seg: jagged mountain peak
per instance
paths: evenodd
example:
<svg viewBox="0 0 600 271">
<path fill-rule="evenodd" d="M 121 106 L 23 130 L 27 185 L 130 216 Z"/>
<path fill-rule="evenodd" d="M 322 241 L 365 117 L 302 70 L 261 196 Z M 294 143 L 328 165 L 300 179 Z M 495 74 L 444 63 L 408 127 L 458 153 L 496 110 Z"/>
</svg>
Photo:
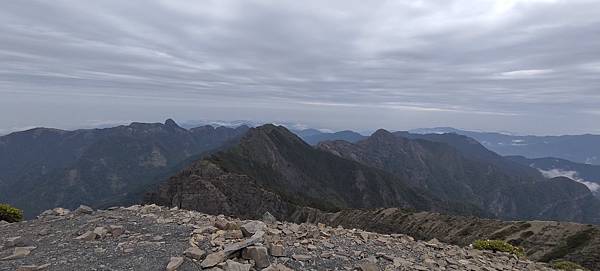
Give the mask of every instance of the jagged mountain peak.
<svg viewBox="0 0 600 271">
<path fill-rule="evenodd" d="M 170 118 L 165 121 L 164 125 L 169 128 L 182 128 L 172 119 Z"/>
</svg>

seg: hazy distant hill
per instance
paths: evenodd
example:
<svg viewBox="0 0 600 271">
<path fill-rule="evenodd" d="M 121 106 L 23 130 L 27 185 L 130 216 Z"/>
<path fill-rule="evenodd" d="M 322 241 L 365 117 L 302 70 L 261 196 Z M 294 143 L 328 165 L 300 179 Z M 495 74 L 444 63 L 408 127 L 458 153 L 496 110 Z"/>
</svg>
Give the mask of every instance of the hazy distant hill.
<svg viewBox="0 0 600 271">
<path fill-rule="evenodd" d="M 37 128 L 0 137 L 0 202 L 7 202 L 25 210 L 27 216 L 35 215 L 41 211 L 57 206 L 74 207 L 79 204 L 100 205 L 129 198 L 152 183 L 154 179 L 169 171 L 183 161 L 193 156 L 220 146 L 224 143 L 245 133 L 248 128 L 243 126 L 236 129 L 221 127 L 204 126 L 188 130 L 180 127 L 172 120 L 168 120 L 164 123 L 134 123 L 130 125 L 103 129 L 87 129 L 71 131 L 43 128 Z"/>
<path fill-rule="evenodd" d="M 468 131 L 445 127 L 438 128 L 418 129 L 410 131 L 413 133 L 427 134 L 434 133 L 455 133 L 468 136 L 477 140 L 487 148 L 502 155 L 517 155 L 532 158 L 556 157 L 579 163 L 583 163 L 600 165 L 600 135 L 592 135 L 588 134 L 584 135 L 546 136 L 519 136 L 499 133 L 479 132 Z"/>
<path fill-rule="evenodd" d="M 304 129 L 306 130 L 292 131 L 297 135 L 305 141 L 311 145 L 315 145 L 322 141 L 341 140 L 351 142 L 355 142 L 363 139 L 367 137 L 356 132 L 348 130 L 341 131 L 335 132 L 322 132 L 318 130 L 314 129 Z"/>
</svg>

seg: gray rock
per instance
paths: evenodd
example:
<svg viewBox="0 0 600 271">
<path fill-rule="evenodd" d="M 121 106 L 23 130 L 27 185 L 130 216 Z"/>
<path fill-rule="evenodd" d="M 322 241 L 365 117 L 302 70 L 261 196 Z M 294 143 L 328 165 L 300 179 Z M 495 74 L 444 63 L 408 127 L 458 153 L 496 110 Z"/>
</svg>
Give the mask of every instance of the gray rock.
<svg viewBox="0 0 600 271">
<path fill-rule="evenodd" d="M 260 268 L 264 268 L 268 267 L 271 263 L 270 262 L 268 253 L 266 248 L 261 246 L 251 246 L 242 250 L 242 258 L 252 260 L 254 260 L 255 264 L 256 267 Z"/>
<path fill-rule="evenodd" d="M 239 226 L 235 223 L 223 219 L 219 219 L 215 222 L 214 226 L 218 229 L 223 230 L 234 230 L 239 229 Z"/>
<path fill-rule="evenodd" d="M 74 213 L 79 214 L 93 214 L 94 210 L 90 207 L 85 205 L 80 205 L 74 212 Z"/>
<path fill-rule="evenodd" d="M 240 250 L 256 243 L 262 240 L 264 233 L 263 231 L 258 231 L 253 235 L 249 238 L 239 242 L 225 246 L 224 251 L 227 255 L 227 256 L 234 252 L 240 251 Z"/>
<path fill-rule="evenodd" d="M 96 234 L 97 238 L 104 238 L 107 234 L 109 232 L 107 228 L 103 227 L 96 227 L 93 232 L 94 233 Z"/>
<path fill-rule="evenodd" d="M 264 231 L 266 227 L 265 223 L 260 221 L 250 221 L 250 222 L 243 224 L 240 228 L 244 235 L 244 236 L 248 237 L 253 235 L 257 232 L 260 231 Z"/>
<path fill-rule="evenodd" d="M 277 244 L 273 244 L 269 247 L 269 251 L 272 256 L 277 257 L 284 257 L 286 256 L 284 246 L 282 245 Z"/>
<path fill-rule="evenodd" d="M 34 242 L 31 239 L 22 237 L 20 236 L 15 236 L 17 237 L 13 237 L 7 238 L 7 239 L 4 245 L 4 246 L 8 248 L 17 247 L 27 247 L 34 246 Z"/>
<path fill-rule="evenodd" d="M 225 232 L 224 237 L 227 239 L 241 239 L 245 236 L 244 235 L 241 230 L 230 230 Z"/>
<path fill-rule="evenodd" d="M 248 271 L 250 270 L 252 266 L 249 264 L 244 264 L 236 262 L 232 260 L 227 260 L 223 270 L 228 271 Z"/>
<path fill-rule="evenodd" d="M 262 217 L 262 221 L 266 223 L 273 224 L 277 222 L 277 219 L 268 211 L 264 213 Z"/>
<path fill-rule="evenodd" d="M 15 247 L 13 253 L 10 255 L 0 259 L 1 260 L 11 260 L 23 258 L 27 256 L 31 253 L 32 249 L 33 250 L 37 248 L 32 246 L 30 247 Z"/>
<path fill-rule="evenodd" d="M 121 235 L 125 232 L 125 230 L 123 226 L 115 225 L 109 225 L 108 228 L 109 232 L 115 237 L 119 237 Z"/>
<path fill-rule="evenodd" d="M 52 209 L 53 214 L 59 216 L 64 216 L 70 213 L 70 210 L 63 208 L 60 207 Z"/>
<path fill-rule="evenodd" d="M 97 234 L 95 232 L 91 231 L 88 231 L 83 234 L 75 238 L 76 240 L 91 241 L 96 239 L 97 238 Z"/>
<path fill-rule="evenodd" d="M 214 233 L 219 229 L 213 226 L 207 226 L 205 227 L 198 228 L 193 230 L 192 234 L 210 234 Z"/>
<path fill-rule="evenodd" d="M 312 257 L 308 255 L 298 254 L 293 254 L 292 257 L 294 260 L 299 261 L 307 261 L 311 259 L 312 259 Z"/>
<path fill-rule="evenodd" d="M 196 260 L 200 260 L 204 259 L 205 253 L 205 251 L 197 247 L 190 247 L 184 251 L 184 255 L 188 257 Z"/>
<path fill-rule="evenodd" d="M 171 257 L 169 262 L 166 267 L 166 270 L 169 271 L 173 271 L 175 270 L 183 264 L 184 260 L 184 258 L 182 257 Z"/>
<path fill-rule="evenodd" d="M 227 255 L 224 251 L 220 251 L 218 252 L 212 253 L 206 256 L 206 257 L 201 263 L 201 267 L 204 269 L 208 268 L 213 267 L 227 259 Z"/>
<path fill-rule="evenodd" d="M 362 271 L 379 271 L 380 269 L 375 263 L 368 261 L 364 261 L 366 262 L 363 262 L 358 265 L 358 269 Z"/>
</svg>

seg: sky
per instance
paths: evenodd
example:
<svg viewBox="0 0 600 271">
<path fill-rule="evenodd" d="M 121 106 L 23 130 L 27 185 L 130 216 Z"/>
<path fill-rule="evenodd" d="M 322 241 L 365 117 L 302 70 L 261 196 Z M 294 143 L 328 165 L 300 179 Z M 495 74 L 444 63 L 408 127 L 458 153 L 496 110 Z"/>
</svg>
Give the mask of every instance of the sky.
<svg viewBox="0 0 600 271">
<path fill-rule="evenodd" d="M 507 131 L 524 134 L 561 134 L 600 133 L 600 0 L 428 0 L 378 1 L 346 0 L 263 1 L 241 0 L 109 0 L 97 1 L 63 0 L 44 1 L 20 0 L 3 2 L 0 11 L 0 134 L 38 126 L 55 127 L 67 129 L 141 121 L 155 122 L 174 117 L 175 121 L 198 120 L 245 120 L 269 122 L 291 122 L 330 130 L 352 129 L 361 131 L 378 129 L 405 130 L 422 127 L 451 126 L 470 130 Z"/>
</svg>

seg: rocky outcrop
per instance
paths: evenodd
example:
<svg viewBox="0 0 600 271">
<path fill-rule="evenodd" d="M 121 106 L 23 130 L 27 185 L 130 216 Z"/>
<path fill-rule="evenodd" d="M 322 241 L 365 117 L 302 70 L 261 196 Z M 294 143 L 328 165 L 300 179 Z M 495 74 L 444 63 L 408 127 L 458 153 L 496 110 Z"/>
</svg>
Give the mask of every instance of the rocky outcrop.
<svg viewBox="0 0 600 271">
<path fill-rule="evenodd" d="M 420 241 L 401 234 L 381 234 L 360 230 L 326 226 L 325 224 L 298 224 L 276 221 L 267 222 L 243 220 L 222 215 L 216 216 L 174 208 L 170 209 L 153 205 L 141 206 L 137 205 L 125 208 L 121 207 L 95 211 L 91 213 L 50 211 L 34 220 L 0 226 L 0 258 L 0 270 L 231 270 L 268 270 L 272 271 L 309 270 L 491 270 L 552 270 L 544 264 L 517 258 L 508 254 L 483 251 L 442 243 L 436 240 Z M 76 237 L 99 228 L 105 229 L 102 235 L 84 239 Z M 124 230 L 116 235 L 115 228 Z M 19 257 L 11 257 L 17 250 Z M 244 234 L 237 234 L 244 228 Z"/>
<path fill-rule="evenodd" d="M 253 179 L 245 175 L 224 172 L 221 168 L 210 161 L 203 160 L 196 163 L 172 177 L 155 192 L 151 192 L 146 195 L 146 201 L 166 206 L 170 206 L 198 211 L 211 214 L 218 214 L 233 215 L 245 218 L 256 218 L 268 211 L 279 218 L 292 219 L 302 208 L 283 199 L 277 194 L 258 186 Z"/>
<path fill-rule="evenodd" d="M 423 212 L 415 212 L 394 208 L 389 209 L 365 210 L 346 210 L 339 212 L 312 216 L 309 221 L 316 223 L 326 223 L 330 225 L 342 225 L 347 228 L 358 228 L 381 233 L 399 233 L 406 234 L 420 240 L 429 240 L 435 238 L 441 241 L 462 246 L 468 245 L 479 239 L 499 239 L 524 248 L 528 258 L 533 260 L 549 262 L 553 260 L 564 259 L 578 263 L 592 270 L 600 270 L 600 226 L 565 222 L 543 221 L 505 221 Z"/>
</svg>

